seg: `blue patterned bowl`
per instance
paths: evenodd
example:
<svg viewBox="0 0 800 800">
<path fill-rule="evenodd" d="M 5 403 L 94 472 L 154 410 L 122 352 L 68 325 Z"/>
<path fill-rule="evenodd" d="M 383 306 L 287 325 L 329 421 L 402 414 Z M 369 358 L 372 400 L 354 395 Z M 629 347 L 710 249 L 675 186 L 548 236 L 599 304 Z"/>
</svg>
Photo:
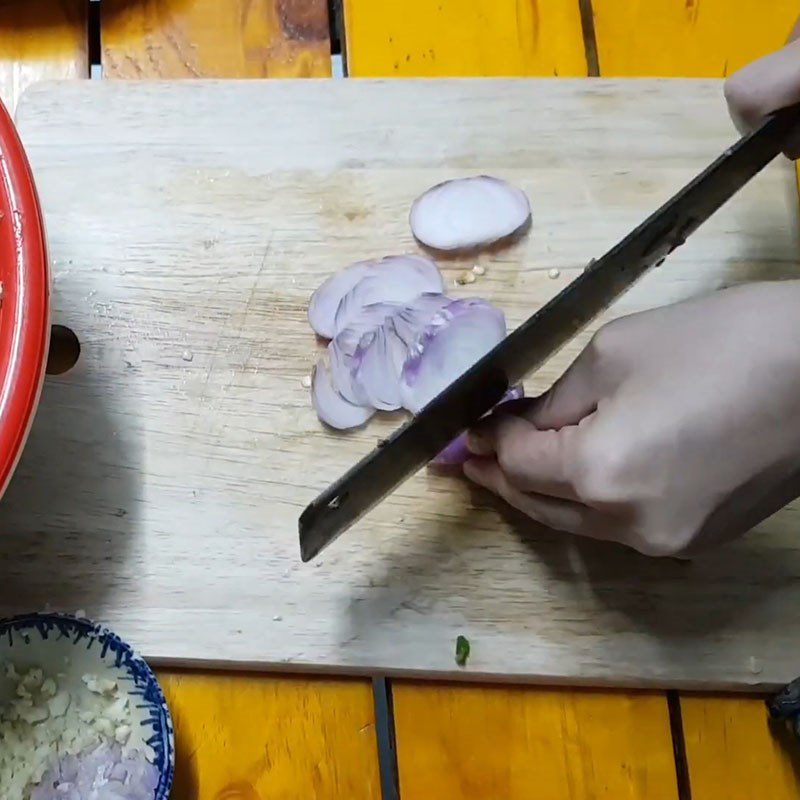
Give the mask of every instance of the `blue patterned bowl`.
<svg viewBox="0 0 800 800">
<path fill-rule="evenodd" d="M 11 662 L 18 670 L 39 667 L 46 672 L 67 672 L 66 680 L 78 682 L 86 673 L 116 679 L 120 687 L 126 687 L 138 727 L 131 736 L 133 745 L 148 747 L 160 777 L 154 800 L 168 800 L 174 776 L 175 756 L 173 725 L 163 692 L 154 674 L 145 661 L 134 652 L 130 646 L 105 627 L 86 619 L 55 613 L 37 613 L 0 620 L 0 665 Z M 0 705 L 7 699 L 10 688 L 4 676 L 4 671 L 0 669 Z"/>
</svg>

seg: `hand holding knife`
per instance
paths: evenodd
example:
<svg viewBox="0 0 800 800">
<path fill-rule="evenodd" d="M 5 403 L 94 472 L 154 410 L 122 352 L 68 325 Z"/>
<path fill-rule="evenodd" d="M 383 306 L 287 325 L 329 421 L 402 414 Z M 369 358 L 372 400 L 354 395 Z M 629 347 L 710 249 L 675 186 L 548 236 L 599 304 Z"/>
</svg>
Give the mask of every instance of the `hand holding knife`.
<svg viewBox="0 0 800 800">
<path fill-rule="evenodd" d="M 651 268 L 657 265 L 785 148 L 786 143 L 800 122 L 800 106 L 792 106 L 774 113 L 754 132 L 742 138 L 601 258 L 590 263 L 584 272 L 422 410 L 415 419 L 405 425 L 315 499 L 302 514 L 299 521 L 302 560 L 309 561 L 392 490 L 438 454 L 454 437 L 473 425 L 499 402 L 508 389 L 541 365 Z"/>
</svg>

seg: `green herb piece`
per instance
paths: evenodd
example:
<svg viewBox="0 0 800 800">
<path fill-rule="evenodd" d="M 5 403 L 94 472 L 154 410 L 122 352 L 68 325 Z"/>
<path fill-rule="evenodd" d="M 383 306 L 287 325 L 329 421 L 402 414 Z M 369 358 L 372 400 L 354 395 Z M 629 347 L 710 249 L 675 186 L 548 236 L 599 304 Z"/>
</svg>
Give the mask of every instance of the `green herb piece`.
<svg viewBox="0 0 800 800">
<path fill-rule="evenodd" d="M 457 665 L 461 667 L 465 666 L 470 654 L 470 642 L 466 637 L 459 635 L 456 640 L 455 659 Z"/>
</svg>

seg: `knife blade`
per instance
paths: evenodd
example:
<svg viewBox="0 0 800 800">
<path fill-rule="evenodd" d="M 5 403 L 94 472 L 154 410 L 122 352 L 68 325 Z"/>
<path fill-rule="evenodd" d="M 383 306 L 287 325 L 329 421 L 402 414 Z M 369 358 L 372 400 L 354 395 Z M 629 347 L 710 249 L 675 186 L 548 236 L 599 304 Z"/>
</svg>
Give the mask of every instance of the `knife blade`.
<svg viewBox="0 0 800 800">
<path fill-rule="evenodd" d="M 309 561 L 389 493 L 438 454 L 453 439 L 474 424 L 503 398 L 505 391 L 541 365 L 651 268 L 662 263 L 667 256 L 784 149 L 784 143 L 800 122 L 800 104 L 776 111 L 757 129 L 737 142 L 597 261 L 593 260 L 576 279 L 523 323 L 477 363 L 443 391 L 421 411 L 316 498 L 299 517 L 301 560 Z"/>
</svg>

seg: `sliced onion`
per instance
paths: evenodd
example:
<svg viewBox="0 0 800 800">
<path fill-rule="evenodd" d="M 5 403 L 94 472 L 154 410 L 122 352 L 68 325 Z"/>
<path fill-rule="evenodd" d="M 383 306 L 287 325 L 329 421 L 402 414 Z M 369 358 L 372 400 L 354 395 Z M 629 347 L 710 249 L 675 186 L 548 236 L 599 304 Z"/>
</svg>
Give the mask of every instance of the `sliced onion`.
<svg viewBox="0 0 800 800">
<path fill-rule="evenodd" d="M 352 359 L 361 337 L 355 334 L 352 329 L 346 329 L 335 337 L 328 345 L 331 381 L 334 388 L 344 399 L 353 404 L 360 405 L 364 400 L 363 392 L 359 392 L 359 387 L 353 382 Z"/>
<path fill-rule="evenodd" d="M 360 315 L 365 307 L 378 303 L 407 303 L 425 293 L 441 293 L 444 287 L 442 277 L 433 261 L 423 257 L 405 255 L 387 257 L 376 263 L 352 287 L 341 299 L 335 315 L 334 332 L 341 331 Z"/>
<path fill-rule="evenodd" d="M 358 427 L 364 424 L 374 413 L 374 409 L 350 403 L 334 388 L 328 368 L 322 360 L 315 366 L 312 382 L 312 401 L 318 416 L 321 421 L 331 427 L 342 430 Z"/>
<path fill-rule="evenodd" d="M 335 389 L 349 402 L 362 405 L 372 405 L 383 410 L 392 410 L 400 407 L 399 394 L 399 377 L 404 362 L 416 342 L 435 313 L 451 301 L 441 294 L 422 294 L 407 305 L 396 303 L 378 303 L 365 306 L 346 328 L 338 333 L 328 345 L 332 382 Z M 374 360 L 376 350 L 387 345 L 387 336 L 392 345 L 393 360 L 391 372 L 396 389 L 385 392 L 375 383 L 377 376 Z M 392 326 L 383 333 L 379 342 L 371 350 L 362 369 L 363 377 L 355 374 L 364 358 L 364 352 L 372 342 L 366 340 L 366 335 L 377 330 L 382 325 L 388 325 L 391 320 Z M 362 340 L 361 355 L 356 363 L 353 359 Z M 366 391 L 361 382 L 360 376 L 369 384 Z M 398 335 L 404 347 L 399 350 Z M 385 398 L 376 402 L 375 398 Z"/>
<path fill-rule="evenodd" d="M 353 382 L 363 394 L 363 402 L 380 410 L 391 411 L 399 409 L 402 405 L 400 391 L 400 376 L 405 362 L 409 354 L 408 347 L 398 335 L 391 318 L 370 333 L 365 334 L 353 358 Z"/>
<path fill-rule="evenodd" d="M 467 446 L 467 434 L 465 431 L 455 439 L 431 461 L 431 465 L 435 467 L 444 466 L 456 466 L 464 463 L 471 458 L 471 454 Z M 499 408 L 510 401 L 518 400 L 524 396 L 524 388 L 520 385 L 511 388 L 506 394 L 501 402 L 495 408 Z"/>
<path fill-rule="evenodd" d="M 313 294 L 309 303 L 308 318 L 312 328 L 317 334 L 325 338 L 332 338 L 336 332 L 334 323 L 336 312 L 343 297 L 367 274 L 375 267 L 375 261 L 361 261 L 353 264 L 328 278 Z"/>
<path fill-rule="evenodd" d="M 365 307 L 350 323 L 347 328 L 337 333 L 328 346 L 332 381 L 335 389 L 347 400 L 352 403 L 369 405 L 359 385 L 354 381 L 353 368 L 353 357 L 364 335 L 380 326 L 389 317 L 403 310 L 404 305 L 393 303 L 378 303 Z"/>
<path fill-rule="evenodd" d="M 445 388 L 464 373 L 503 339 L 506 334 L 505 318 L 502 312 L 483 299 L 454 300 L 435 314 L 419 339 L 414 352 L 403 367 L 400 384 L 402 403 L 405 408 L 416 414 Z"/>
<path fill-rule="evenodd" d="M 428 190 L 414 201 L 410 214 L 410 227 L 415 238 L 426 246 L 443 251 L 465 250 L 488 245 L 517 233 L 527 226 L 531 217 L 531 208 L 527 197 L 523 191 L 500 179 L 487 176 L 473 176 L 444 182 Z"/>
<path fill-rule="evenodd" d="M 453 301 L 443 294 L 422 294 L 393 315 L 392 319 L 396 333 L 406 344 L 410 348 L 414 347 L 436 313 Z"/>
</svg>

